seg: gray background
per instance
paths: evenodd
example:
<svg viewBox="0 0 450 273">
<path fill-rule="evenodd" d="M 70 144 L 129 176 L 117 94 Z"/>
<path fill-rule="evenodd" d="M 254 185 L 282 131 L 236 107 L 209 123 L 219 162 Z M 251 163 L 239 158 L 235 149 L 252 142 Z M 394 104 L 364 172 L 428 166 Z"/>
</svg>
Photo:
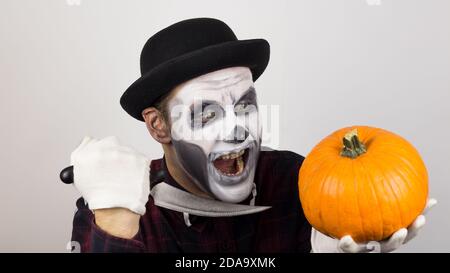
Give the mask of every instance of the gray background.
<svg viewBox="0 0 450 273">
<path fill-rule="evenodd" d="M 139 53 L 147 38 L 160 29 L 182 19 L 194 17 L 217 17 L 227 22 L 241 39 L 263 37 L 271 43 L 272 54 L 268 69 L 256 85 L 260 104 L 280 104 L 279 147 L 305 154 L 323 137 L 338 128 L 354 124 L 366 124 L 385 128 L 404 136 L 417 147 L 427 164 L 430 176 L 430 192 L 440 203 L 428 216 L 428 223 L 419 237 L 400 250 L 432 252 L 450 251 L 450 200 L 450 122 L 450 0 L 399 0 L 223 1 L 135 1 L 81 0 L 81 5 L 70 5 L 78 0 L 0 0 L 0 70 L 1 88 L 0 109 L 2 150 L 0 154 L 0 251 L 27 252 L 65 252 L 71 231 L 71 223 L 78 193 L 72 186 L 63 185 L 58 179 L 59 171 L 69 163 L 69 155 L 85 134 L 99 138 L 115 134 L 125 143 L 155 158 L 163 154 L 160 146 L 152 140 L 143 124 L 132 119 L 120 107 L 118 101 L 121 94 L 139 75 Z"/>
</svg>

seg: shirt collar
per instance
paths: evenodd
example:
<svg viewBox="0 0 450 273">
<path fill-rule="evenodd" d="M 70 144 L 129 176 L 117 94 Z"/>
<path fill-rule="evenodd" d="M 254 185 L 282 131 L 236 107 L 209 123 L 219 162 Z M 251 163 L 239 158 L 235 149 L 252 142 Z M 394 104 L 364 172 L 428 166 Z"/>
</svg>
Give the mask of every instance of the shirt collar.
<svg viewBox="0 0 450 273">
<path fill-rule="evenodd" d="M 179 184 L 170 174 L 166 165 L 165 156 L 163 158 L 152 160 L 150 164 L 150 184 L 151 188 L 152 188 L 159 183 L 166 183 L 183 191 L 189 192 Z M 191 215 L 189 215 L 189 220 L 191 224 L 190 228 L 191 228 L 200 232 L 202 231 L 209 221 L 210 217 L 206 217 Z M 238 204 L 249 205 L 253 197 L 253 192 L 247 198 Z M 176 213 L 176 214 L 180 221 L 186 222 L 184 218 L 183 213 Z"/>
</svg>

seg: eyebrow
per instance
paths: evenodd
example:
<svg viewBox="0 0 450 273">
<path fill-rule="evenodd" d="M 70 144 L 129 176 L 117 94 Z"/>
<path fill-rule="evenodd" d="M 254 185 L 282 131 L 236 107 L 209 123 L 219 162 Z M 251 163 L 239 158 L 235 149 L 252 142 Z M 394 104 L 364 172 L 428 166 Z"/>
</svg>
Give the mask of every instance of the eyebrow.
<svg viewBox="0 0 450 273">
<path fill-rule="evenodd" d="M 236 100 L 233 96 L 233 104 L 242 100 L 250 96 L 252 97 L 256 97 L 256 91 L 254 87 L 252 86 L 251 86 Z M 208 105 L 215 104 L 220 105 L 220 102 L 215 100 L 210 100 L 204 99 L 206 100 L 202 100 L 201 107 L 204 105 Z M 195 103 L 193 103 L 190 105 L 190 109 L 194 111 L 194 107 Z"/>
<path fill-rule="evenodd" d="M 195 102 L 190 105 L 191 112 L 193 110 L 195 110 L 194 107 L 195 106 L 203 108 L 204 105 L 209 105 L 216 104 L 218 105 L 219 103 L 217 101 L 213 100 L 204 100 L 200 101 L 202 102 L 201 104 L 195 103 Z"/>
<path fill-rule="evenodd" d="M 234 100 L 233 101 L 234 105 L 235 103 L 240 101 L 246 98 L 247 97 L 251 96 L 252 97 L 256 97 L 256 91 L 254 87 L 252 86 L 251 86 L 238 98 L 240 99 Z"/>
</svg>

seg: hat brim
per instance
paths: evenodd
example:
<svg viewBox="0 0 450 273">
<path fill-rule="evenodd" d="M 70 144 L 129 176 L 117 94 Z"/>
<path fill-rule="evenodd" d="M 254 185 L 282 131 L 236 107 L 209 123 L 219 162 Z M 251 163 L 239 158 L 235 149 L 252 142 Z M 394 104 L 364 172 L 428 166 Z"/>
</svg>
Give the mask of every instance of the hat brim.
<svg viewBox="0 0 450 273">
<path fill-rule="evenodd" d="M 270 47 L 267 41 L 263 39 L 252 39 L 250 40 L 240 40 L 228 42 L 206 47 L 180 56 L 176 58 L 161 64 L 144 74 L 138 79 L 125 91 L 120 100 L 120 104 L 126 112 L 138 120 L 143 121 L 142 112 L 145 108 L 152 106 L 160 97 L 166 94 L 177 85 L 204 74 L 228 67 L 239 66 L 248 67 L 251 71 L 255 82 L 264 71 L 268 63 L 270 55 Z"/>
</svg>

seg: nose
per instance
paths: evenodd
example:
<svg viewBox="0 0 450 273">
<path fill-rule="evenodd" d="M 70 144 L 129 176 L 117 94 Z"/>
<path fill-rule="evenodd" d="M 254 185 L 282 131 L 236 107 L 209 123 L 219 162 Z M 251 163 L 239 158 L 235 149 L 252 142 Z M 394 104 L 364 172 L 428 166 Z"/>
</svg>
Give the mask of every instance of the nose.
<svg viewBox="0 0 450 273">
<path fill-rule="evenodd" d="M 235 126 L 231 133 L 224 141 L 224 142 L 234 144 L 238 144 L 244 142 L 247 138 L 249 134 L 249 132 L 244 128 L 240 126 Z"/>
</svg>

